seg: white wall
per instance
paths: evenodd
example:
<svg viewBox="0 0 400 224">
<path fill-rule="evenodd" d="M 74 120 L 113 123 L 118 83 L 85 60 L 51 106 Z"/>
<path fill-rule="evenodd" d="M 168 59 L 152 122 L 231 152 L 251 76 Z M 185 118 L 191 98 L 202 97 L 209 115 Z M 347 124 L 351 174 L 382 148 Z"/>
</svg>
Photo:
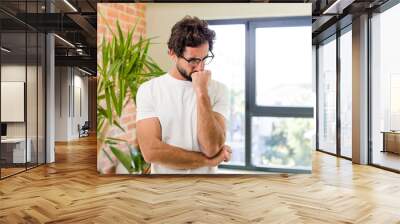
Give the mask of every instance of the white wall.
<svg viewBox="0 0 400 224">
<path fill-rule="evenodd" d="M 87 76 L 83 77 L 81 72 L 77 70 L 75 70 L 74 74 L 74 87 L 75 91 L 73 92 L 74 96 L 73 95 L 75 107 L 74 105 L 75 114 L 74 112 L 73 114 L 74 116 L 72 120 L 72 128 L 71 132 L 72 138 L 78 138 L 79 133 L 77 128 L 78 124 L 83 125 L 85 121 L 88 121 L 88 80 Z M 79 100 L 77 93 L 78 94 L 76 90 L 80 90 L 80 105 L 78 101 L 76 100 Z M 81 106 L 81 114 L 78 107 L 77 106 Z"/>
<path fill-rule="evenodd" d="M 29 74 L 34 68 L 33 66 L 29 66 L 25 67 L 25 63 L 24 65 L 12 64 L 1 65 L 1 81 L 12 81 L 25 82 L 26 70 L 26 68 Z M 25 122 L 7 122 L 7 136 L 10 137 L 25 137 L 25 126 L 26 126 Z M 27 96 L 30 97 L 36 97 L 36 94 L 31 93 L 31 95 L 28 91 Z M 1 108 L 1 110 L 7 110 L 7 108 Z M 31 118 L 28 114 L 28 120 L 31 120 Z M 28 100 L 29 103 L 32 100 Z"/>
<path fill-rule="evenodd" d="M 1 81 L 20 81 L 25 82 L 25 77 L 26 73 L 25 69 L 26 69 L 25 65 L 11 64 L 7 64 L 9 65 L 2 65 L 1 68 Z M 32 67 L 28 66 L 28 70 Z"/>
<path fill-rule="evenodd" d="M 1 68 L 1 81 L 18 81 L 25 82 L 25 76 L 26 72 L 25 69 L 26 69 L 25 65 L 11 64 L 7 65 L 2 65 Z M 25 137 L 25 126 L 26 126 L 24 122 L 9 122 L 11 123 L 7 123 L 7 136 L 10 137 Z M 1 108 L 1 110 L 7 110 L 7 108 Z"/>
<path fill-rule="evenodd" d="M 55 141 L 68 141 L 68 126 L 67 124 L 69 115 L 68 112 L 69 106 L 68 102 L 69 98 L 68 93 L 69 82 L 70 84 L 68 73 L 69 70 L 68 67 L 56 67 L 55 70 Z"/>
<path fill-rule="evenodd" d="M 56 67 L 55 100 L 55 124 L 56 128 L 55 139 L 57 141 L 67 141 L 79 138 L 77 124 L 83 125 L 88 119 L 88 78 L 84 76 L 79 70 L 69 67 Z M 82 113 L 80 115 L 78 105 L 79 96 L 77 92 L 80 88 L 80 96 Z"/>
<path fill-rule="evenodd" d="M 208 4 L 200 3 L 147 3 L 146 20 L 146 25 L 147 37 L 158 37 L 152 42 L 161 43 L 150 47 L 149 54 L 166 72 L 172 64 L 168 57 L 167 52 L 168 50 L 167 43 L 171 30 L 172 26 L 186 15 L 195 16 L 205 20 L 228 19 L 255 18 L 287 17 L 298 16 L 311 16 L 311 4 L 307 3 L 303 4 L 267 3 L 206 3 Z"/>
<path fill-rule="evenodd" d="M 1 81 L 16 81 L 25 82 L 26 69 L 25 65 L 11 64 L 7 64 L 9 65 L 2 65 L 1 68 Z M 25 137 L 25 123 L 23 122 L 10 122 L 12 123 L 7 123 L 7 136 L 10 137 Z M 1 108 L 1 110 L 7 110 L 7 108 Z M 31 68 L 30 69 L 28 65 L 28 70 L 32 69 Z"/>
</svg>

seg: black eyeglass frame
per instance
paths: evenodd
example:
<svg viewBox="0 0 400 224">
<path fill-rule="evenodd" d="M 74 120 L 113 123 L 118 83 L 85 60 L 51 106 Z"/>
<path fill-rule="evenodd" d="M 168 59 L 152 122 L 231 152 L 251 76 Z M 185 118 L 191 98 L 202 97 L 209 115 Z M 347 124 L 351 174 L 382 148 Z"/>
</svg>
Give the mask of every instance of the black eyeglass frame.
<svg viewBox="0 0 400 224">
<path fill-rule="evenodd" d="M 178 57 L 185 59 L 184 60 L 189 64 L 193 66 L 197 66 L 199 64 L 203 61 L 208 60 L 206 59 L 211 58 L 211 60 L 206 63 L 205 61 L 206 66 L 207 65 L 210 64 L 214 57 L 214 55 L 212 51 L 210 51 L 211 55 L 208 55 L 202 59 L 200 58 L 192 58 L 188 59 L 183 56 L 183 55 Z"/>
</svg>

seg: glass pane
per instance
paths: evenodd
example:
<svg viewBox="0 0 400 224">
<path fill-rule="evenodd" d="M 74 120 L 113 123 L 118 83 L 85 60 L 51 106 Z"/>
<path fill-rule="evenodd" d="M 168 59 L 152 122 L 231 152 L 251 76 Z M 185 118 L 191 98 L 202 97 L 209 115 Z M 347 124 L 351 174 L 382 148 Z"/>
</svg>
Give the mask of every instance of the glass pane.
<svg viewBox="0 0 400 224">
<path fill-rule="evenodd" d="M 312 62 L 311 41 L 311 26 L 301 26 L 299 27 L 272 27 L 258 28 L 255 30 L 256 34 L 256 104 L 262 106 L 282 106 L 305 107 L 314 107 L 314 96 L 312 90 L 312 70 L 311 66 Z"/>
<path fill-rule="evenodd" d="M 29 154 L 30 158 L 28 160 L 27 167 L 30 168 L 38 165 L 38 141 L 37 137 L 38 127 L 38 64 L 38 34 L 35 30 L 27 29 L 27 72 L 26 89 L 27 93 L 26 96 L 26 103 L 27 119 L 26 123 L 27 127 L 27 148 L 31 153 Z M 31 22 L 32 24 L 36 24 L 38 19 L 37 14 L 39 10 L 39 5 L 37 1 L 32 2 L 27 2 L 26 13 L 27 11 L 27 20 Z"/>
<path fill-rule="evenodd" d="M 266 117 L 252 117 L 252 161 L 253 165 L 261 167 L 287 168 L 306 169 L 311 169 L 313 147 L 314 125 L 314 120 L 307 118 L 288 118 Z"/>
<path fill-rule="evenodd" d="M 3 32 L 25 32 L 26 26 L 23 22 L 13 19 L 4 13 L 0 11 L 0 18 L 2 19 L 1 30 Z M 16 15 L 20 16 L 25 14 L 22 13 L 26 12 L 26 0 L 1 0 L 0 3 L 0 7 L 8 12 L 13 13 L 11 14 Z"/>
<path fill-rule="evenodd" d="M 2 128 L 1 147 L 2 177 L 8 176 L 24 170 L 26 161 L 30 161 L 31 152 L 28 143 L 28 150 L 26 150 L 26 137 L 25 108 L 26 71 L 26 35 L 23 31 L 19 33 L 2 33 L 1 36 L 1 88 L 0 86 L 1 92 L 1 120 Z"/>
<path fill-rule="evenodd" d="M 336 41 L 334 40 L 322 45 L 320 45 L 318 49 L 318 64 L 319 66 L 318 75 L 319 86 L 318 90 L 319 122 L 318 120 L 319 130 L 318 137 L 319 149 L 336 154 Z"/>
<path fill-rule="evenodd" d="M 372 110 L 371 114 L 372 118 L 372 145 L 373 150 L 372 159 L 372 163 L 400 171 L 400 105 L 399 101 L 400 97 L 400 64 L 398 59 L 400 58 L 400 34 L 396 28 L 400 17 L 400 5 L 397 5 L 384 12 L 373 17 L 371 21 L 372 41 L 372 68 L 372 78 L 371 83 L 372 87 L 372 104 L 371 106 Z"/>
<path fill-rule="evenodd" d="M 37 103 L 37 76 L 38 70 L 37 66 L 38 60 L 38 52 L 37 45 L 38 37 L 36 32 L 28 32 L 27 35 L 28 52 L 27 73 L 27 80 L 26 84 L 27 88 L 27 97 L 26 101 L 27 105 L 27 137 L 28 147 L 31 151 L 30 156 L 31 157 L 28 161 L 27 166 L 32 167 L 37 165 Z"/>
<path fill-rule="evenodd" d="M 215 56 L 214 60 L 207 66 L 212 72 L 212 78 L 226 85 L 229 91 L 230 107 L 230 113 L 228 118 L 229 122 L 227 125 L 227 144 L 231 146 L 233 151 L 231 161 L 227 164 L 244 165 L 245 161 L 245 98 L 244 94 L 245 78 L 245 25 L 241 24 L 236 25 L 213 25 L 209 27 L 216 32 L 216 39 L 213 52 Z"/>
<path fill-rule="evenodd" d="M 351 158 L 352 156 L 352 32 L 350 31 L 340 36 L 340 61 L 341 65 L 340 80 L 340 106 L 341 134 L 341 155 Z"/>
<path fill-rule="evenodd" d="M 38 80 L 37 78 L 38 84 L 38 164 L 42 164 L 45 163 L 45 55 L 46 57 L 45 50 L 45 36 L 43 33 L 39 33 L 38 54 L 39 61 L 38 66 Z"/>
</svg>

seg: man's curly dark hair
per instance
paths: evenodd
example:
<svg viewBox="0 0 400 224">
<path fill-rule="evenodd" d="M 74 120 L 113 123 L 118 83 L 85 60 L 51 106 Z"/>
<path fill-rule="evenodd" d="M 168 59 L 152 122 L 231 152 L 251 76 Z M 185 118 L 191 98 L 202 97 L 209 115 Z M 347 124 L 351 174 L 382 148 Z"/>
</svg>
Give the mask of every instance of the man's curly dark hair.
<svg viewBox="0 0 400 224">
<path fill-rule="evenodd" d="M 174 52 L 178 56 L 182 56 L 185 49 L 185 47 L 198 47 L 208 41 L 209 47 L 209 51 L 212 51 L 213 47 L 213 42 L 215 38 L 215 32 L 208 28 L 208 24 L 205 20 L 201 20 L 197 17 L 185 16 L 184 18 L 175 24 L 171 30 L 171 35 L 168 42 L 168 48 Z"/>
</svg>

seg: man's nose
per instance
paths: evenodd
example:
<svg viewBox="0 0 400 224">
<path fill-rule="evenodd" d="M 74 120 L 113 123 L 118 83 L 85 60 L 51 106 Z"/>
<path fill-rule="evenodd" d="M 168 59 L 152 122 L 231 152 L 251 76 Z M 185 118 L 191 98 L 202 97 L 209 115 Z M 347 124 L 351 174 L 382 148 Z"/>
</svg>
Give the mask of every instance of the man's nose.
<svg viewBox="0 0 400 224">
<path fill-rule="evenodd" d="M 196 66 L 196 70 L 201 71 L 203 71 L 205 67 L 205 65 L 204 61 L 202 61 Z"/>
</svg>

